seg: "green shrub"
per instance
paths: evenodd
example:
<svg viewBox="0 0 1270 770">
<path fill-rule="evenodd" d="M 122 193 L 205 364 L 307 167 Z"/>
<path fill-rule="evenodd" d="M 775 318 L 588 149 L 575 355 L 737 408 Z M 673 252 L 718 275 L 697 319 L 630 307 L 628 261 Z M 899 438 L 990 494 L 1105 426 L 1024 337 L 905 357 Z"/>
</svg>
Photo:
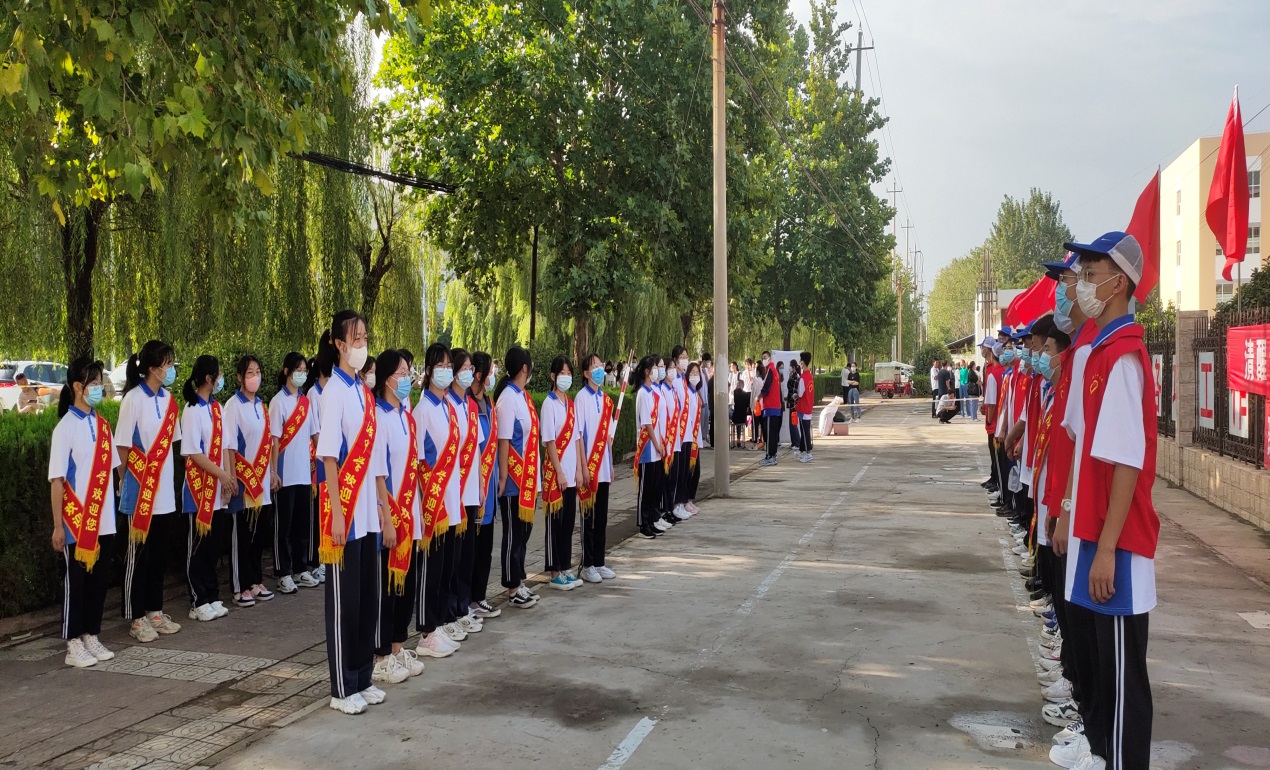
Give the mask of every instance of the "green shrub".
<svg viewBox="0 0 1270 770">
<path fill-rule="evenodd" d="M 929 374 L 933 361 L 938 360 L 944 363 L 954 358 L 945 344 L 933 342 L 928 342 L 919 349 L 913 362 L 914 370 L 912 382 L 914 395 L 921 396 L 931 396 L 932 392 L 929 378 Z"/>
<path fill-rule="evenodd" d="M 839 369 L 837 372 L 815 375 L 815 381 L 816 397 L 818 401 L 827 397 L 841 396 L 841 373 Z M 872 371 L 864 372 L 858 372 L 861 392 L 874 389 L 874 375 Z"/>
</svg>

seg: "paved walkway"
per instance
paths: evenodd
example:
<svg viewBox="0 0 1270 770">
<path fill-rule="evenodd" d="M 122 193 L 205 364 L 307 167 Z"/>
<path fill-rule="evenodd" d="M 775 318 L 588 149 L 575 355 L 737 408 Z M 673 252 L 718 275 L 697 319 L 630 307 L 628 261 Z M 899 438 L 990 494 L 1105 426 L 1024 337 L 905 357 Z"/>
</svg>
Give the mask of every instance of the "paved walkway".
<svg viewBox="0 0 1270 770">
<path fill-rule="evenodd" d="M 550 593 L 531 611 L 508 610 L 449 659 L 428 662 L 423 677 L 389 688 L 388 702 L 357 718 L 343 717 L 325 708 L 325 667 L 318 592 L 288 597 L 141 647 L 124 645 L 119 628 L 106 637 L 122 653 L 110 670 L 71 671 L 60 666 L 60 640 L 41 638 L 0 651 L 0 763 L 16 767 L 218 767 L 235 770 L 318 767 L 435 768 L 654 768 L 707 767 L 1043 768 L 1051 728 L 1042 722 L 1033 666 L 1037 622 L 1026 609 L 1002 521 L 990 514 L 978 484 L 987 461 L 981 424 L 935 425 L 924 402 L 899 401 L 873 409 L 848 437 L 817 438 L 816 463 L 753 469 L 754 455 L 742 455 L 731 499 L 705 501 L 700 515 L 658 540 L 614 543 L 610 561 L 620 579 L 565 594 Z M 1161 605 L 1152 618 L 1151 670 L 1156 699 L 1157 769 L 1270 767 L 1270 629 L 1255 627 L 1270 610 L 1270 590 L 1256 575 L 1258 536 L 1230 517 L 1161 482 L 1155 494 L 1165 520 L 1158 562 Z M 615 534 L 629 525 L 629 513 L 616 515 Z"/>
</svg>

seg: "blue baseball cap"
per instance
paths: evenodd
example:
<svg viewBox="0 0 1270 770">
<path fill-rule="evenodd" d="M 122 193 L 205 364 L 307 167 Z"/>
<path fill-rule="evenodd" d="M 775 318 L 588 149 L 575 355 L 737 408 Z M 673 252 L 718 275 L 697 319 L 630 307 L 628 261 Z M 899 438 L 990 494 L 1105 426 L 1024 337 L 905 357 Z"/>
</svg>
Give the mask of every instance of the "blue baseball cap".
<svg viewBox="0 0 1270 770">
<path fill-rule="evenodd" d="M 1136 238 L 1121 231 L 1110 231 L 1088 244 L 1076 243 L 1065 243 L 1064 247 L 1077 254 L 1110 258 L 1128 277 L 1136 285 L 1141 281 L 1144 259 L 1141 247 Z"/>
<path fill-rule="evenodd" d="M 1026 336 L 1031 336 L 1032 322 L 1019 325 L 1015 330 L 1012 336 L 1013 339 L 1020 340 Z"/>
<path fill-rule="evenodd" d="M 1064 271 L 1069 270 L 1075 270 L 1074 266 L 1078 261 L 1078 256 L 1076 252 L 1069 251 L 1065 260 L 1061 262 L 1051 262 L 1043 263 L 1046 276 L 1054 280 L 1060 280 Z"/>
</svg>

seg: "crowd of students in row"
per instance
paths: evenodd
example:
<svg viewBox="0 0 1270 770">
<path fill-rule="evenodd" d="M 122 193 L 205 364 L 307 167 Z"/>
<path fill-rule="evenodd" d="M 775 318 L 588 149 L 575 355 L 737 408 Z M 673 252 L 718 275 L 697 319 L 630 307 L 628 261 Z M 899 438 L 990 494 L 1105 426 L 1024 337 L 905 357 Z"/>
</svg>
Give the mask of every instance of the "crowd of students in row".
<svg viewBox="0 0 1270 770">
<path fill-rule="evenodd" d="M 1048 756 L 1058 766 L 1083 770 L 1147 770 L 1150 763 L 1152 699 L 1146 660 L 1150 611 L 1156 604 L 1154 560 L 1160 524 L 1150 496 L 1155 476 L 1156 427 L 1154 393 L 1145 379 L 1151 370 L 1141 325 L 1135 324 L 1131 306 L 1136 289 L 1142 297 L 1151 287 L 1142 287 L 1143 254 L 1134 237 L 1113 231 L 1088 244 L 1068 243 L 1069 259 L 1044 266 L 1055 284 L 1055 312 L 980 342 L 985 360 L 983 399 L 993 475 L 983 483 L 998 514 L 1008 519 L 1035 614 L 1041 619 L 1038 677 L 1042 690 L 1044 720 L 1059 727 Z"/>
<path fill-rule="evenodd" d="M 523 347 L 508 349 L 497 384 L 490 354 L 433 344 L 426 350 L 417 384 L 411 352 L 390 348 L 372 359 L 367 350 L 365 321 L 349 310 L 335 314 L 314 359 L 290 352 L 278 374 L 278 391 L 267 406 L 259 396 L 262 364 L 250 354 L 236 362 L 237 391 L 221 405 L 225 374 L 215 356 L 199 356 L 182 389 L 183 410 L 169 389 L 177 382 L 174 351 L 162 341 L 150 341 L 130 359 L 115 432 L 95 409 L 103 397 L 103 364 L 83 357 L 70 364 L 49 460 L 54 545 L 66 562 L 63 626 L 68 666 L 87 667 L 114 657 L 99 639 L 108 578 L 96 566 L 103 548 L 116 534 L 116 512 L 123 514 L 127 549 L 122 601 L 131 636 L 143 644 L 181 629 L 163 609 L 166 530 L 184 524 L 174 512 L 189 514 L 186 556 L 191 621 L 211 622 L 230 613 L 226 601 L 245 608 L 275 598 L 262 577 L 263 552 L 272 540 L 275 587 L 284 594 L 323 584 L 332 709 L 355 715 L 386 697 L 379 684 L 395 684 L 423 671 L 422 657 L 447 658 L 500 611 L 486 597 L 494 550 L 494 518 L 501 521 L 500 578 L 511 608 L 532 608 L 540 598 L 528 585 L 525 561 L 539 497 L 543 501 L 547 587 L 563 591 L 617 577 L 605 564 L 609 488 L 613 478 L 612 444 L 621 406 L 600 388 L 613 371 L 594 353 L 581 362 L 576 391 L 573 362 L 560 355 L 549 364 L 551 389 L 538 408 L 526 389 L 534 364 Z M 638 414 L 639 533 L 653 539 L 695 514 L 705 407 L 702 366 L 680 346 L 667 358 L 648 356 L 630 370 Z M 227 547 L 231 556 L 231 596 L 223 601 L 215 567 Z M 179 443 L 186 464 L 178 494 L 172 448 Z M 573 537 L 580 528 L 581 566 L 573 570 Z M 412 620 L 421 636 L 414 650 L 404 646 Z M 411 403 L 416 383 L 423 395 Z"/>
</svg>

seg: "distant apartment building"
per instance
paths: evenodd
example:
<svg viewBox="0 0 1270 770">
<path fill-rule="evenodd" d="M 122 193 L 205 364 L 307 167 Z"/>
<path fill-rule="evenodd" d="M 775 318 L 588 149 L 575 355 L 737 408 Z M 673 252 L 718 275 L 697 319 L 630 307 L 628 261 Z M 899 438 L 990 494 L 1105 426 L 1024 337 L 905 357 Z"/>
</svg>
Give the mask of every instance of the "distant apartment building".
<svg viewBox="0 0 1270 770">
<path fill-rule="evenodd" d="M 1246 256 L 1239 276 L 1232 270 L 1232 281 L 1223 280 L 1221 274 L 1226 261 L 1205 219 L 1205 210 L 1221 138 L 1217 136 L 1199 138 L 1161 171 L 1160 257 L 1161 261 L 1159 288 L 1162 304 L 1171 303 L 1183 310 L 1214 310 L 1219 304 L 1233 298 L 1236 280 L 1249 281 L 1254 269 L 1264 269 L 1261 229 L 1269 213 L 1261 184 L 1262 170 L 1270 156 L 1270 132 L 1246 133 L 1245 139 L 1250 197 L 1249 235 Z"/>
</svg>

